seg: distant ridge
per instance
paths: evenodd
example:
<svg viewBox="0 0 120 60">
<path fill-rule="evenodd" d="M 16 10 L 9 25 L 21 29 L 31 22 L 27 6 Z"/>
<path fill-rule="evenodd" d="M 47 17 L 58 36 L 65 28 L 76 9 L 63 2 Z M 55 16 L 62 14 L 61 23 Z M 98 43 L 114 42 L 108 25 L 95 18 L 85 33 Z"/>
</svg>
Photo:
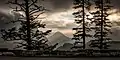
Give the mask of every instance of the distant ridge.
<svg viewBox="0 0 120 60">
<path fill-rule="evenodd" d="M 73 47 L 73 44 L 69 43 L 65 43 L 64 45 L 57 48 L 57 50 L 68 51 Z"/>
<path fill-rule="evenodd" d="M 53 36 L 48 37 L 48 39 L 51 43 L 53 45 L 57 43 L 59 43 L 57 47 L 59 47 L 63 45 L 65 43 L 71 43 L 73 41 L 68 37 L 64 35 L 64 34 L 60 32 L 57 32 L 52 35 Z"/>
<path fill-rule="evenodd" d="M 110 49 L 120 49 L 120 41 L 114 40 L 113 39 L 110 43 Z M 90 48 L 89 43 L 90 45 L 90 41 L 86 43 L 86 48 L 89 49 Z"/>
</svg>

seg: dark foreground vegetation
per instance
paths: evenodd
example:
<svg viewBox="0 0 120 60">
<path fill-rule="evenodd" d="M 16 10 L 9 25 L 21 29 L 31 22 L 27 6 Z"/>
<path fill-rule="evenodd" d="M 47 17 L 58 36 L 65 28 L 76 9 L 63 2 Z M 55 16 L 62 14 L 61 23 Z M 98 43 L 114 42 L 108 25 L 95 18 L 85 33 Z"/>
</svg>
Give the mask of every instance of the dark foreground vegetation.
<svg viewBox="0 0 120 60">
<path fill-rule="evenodd" d="M 1 54 L 2 52 L 1 56 L 13 56 L 28 57 L 67 57 L 65 58 L 70 57 L 119 57 L 120 55 L 120 50 L 116 49 L 118 50 L 113 49 L 115 50 L 104 50 L 106 49 L 102 50 L 88 49 L 84 49 L 73 51 L 61 51 L 57 50 L 53 51 L 41 51 L 35 50 L 37 51 L 33 50 L 35 51 L 31 50 L 12 50 L 4 49 L 0 49 Z M 12 54 L 7 54 L 8 52 Z"/>
</svg>

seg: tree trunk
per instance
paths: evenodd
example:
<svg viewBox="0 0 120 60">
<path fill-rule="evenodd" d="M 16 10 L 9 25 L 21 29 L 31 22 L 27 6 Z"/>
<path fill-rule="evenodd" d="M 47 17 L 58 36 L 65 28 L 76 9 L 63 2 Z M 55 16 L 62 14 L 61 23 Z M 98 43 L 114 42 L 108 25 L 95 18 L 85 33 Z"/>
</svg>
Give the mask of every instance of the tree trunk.
<svg viewBox="0 0 120 60">
<path fill-rule="evenodd" d="M 83 12 L 83 49 L 85 49 L 85 12 L 84 14 L 85 11 L 84 6 L 85 8 L 84 4 L 84 0 L 83 0 L 82 5 L 83 3 L 83 8 L 82 6 Z"/>
<path fill-rule="evenodd" d="M 101 38 L 100 45 L 100 49 L 103 49 L 103 44 L 102 46 L 103 42 L 103 0 L 101 0 Z"/>
<path fill-rule="evenodd" d="M 27 48 L 28 50 L 32 50 L 31 45 L 31 37 L 30 32 L 31 34 L 30 29 L 30 23 L 29 10 L 28 2 L 30 1 L 26 0 L 25 0 L 26 4 L 26 13 L 24 14 L 26 14 L 27 26 L 27 41 L 28 45 Z"/>
</svg>

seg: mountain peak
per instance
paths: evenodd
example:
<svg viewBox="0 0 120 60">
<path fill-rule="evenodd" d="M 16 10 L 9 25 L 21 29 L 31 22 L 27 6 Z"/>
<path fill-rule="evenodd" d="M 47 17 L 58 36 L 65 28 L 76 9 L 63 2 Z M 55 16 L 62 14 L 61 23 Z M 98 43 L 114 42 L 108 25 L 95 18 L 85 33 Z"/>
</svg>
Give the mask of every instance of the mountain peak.
<svg viewBox="0 0 120 60">
<path fill-rule="evenodd" d="M 56 33 L 63 34 L 61 32 L 57 31 Z"/>
<path fill-rule="evenodd" d="M 47 39 L 51 42 L 51 44 L 55 45 L 53 44 L 59 43 L 59 46 L 63 45 L 65 43 L 69 43 L 71 41 L 69 37 L 65 36 L 64 34 L 60 32 L 57 32 L 55 33 Z"/>
<path fill-rule="evenodd" d="M 59 32 L 54 33 L 53 36 L 60 37 L 64 37 L 62 36 L 66 37 L 68 36 L 66 36 L 62 33 L 58 31 Z"/>
</svg>

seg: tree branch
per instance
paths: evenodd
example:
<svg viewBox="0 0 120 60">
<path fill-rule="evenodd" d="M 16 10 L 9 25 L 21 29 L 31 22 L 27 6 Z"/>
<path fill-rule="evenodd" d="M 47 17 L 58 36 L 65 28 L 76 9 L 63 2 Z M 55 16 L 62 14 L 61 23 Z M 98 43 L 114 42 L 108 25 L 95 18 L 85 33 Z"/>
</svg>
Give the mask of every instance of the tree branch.
<svg viewBox="0 0 120 60">
<path fill-rule="evenodd" d="M 36 3 L 37 3 L 37 0 L 33 1 L 34 0 L 31 0 L 32 2 L 33 3 L 28 6 L 30 7 Z"/>
<path fill-rule="evenodd" d="M 25 11 L 25 7 L 24 7 L 24 4 L 20 4 L 18 2 L 11 2 L 11 1 L 8 1 L 8 4 L 13 4 L 13 5 L 16 5 L 18 6 L 21 8 L 20 10 Z M 13 8 L 13 9 L 16 9 L 16 8 Z M 12 8 L 12 7 L 11 8 Z"/>
<path fill-rule="evenodd" d="M 45 13 L 46 12 L 42 12 L 37 15 L 35 16 L 37 17 L 34 17 L 30 20 L 34 20 L 38 18 L 41 14 Z"/>
</svg>

